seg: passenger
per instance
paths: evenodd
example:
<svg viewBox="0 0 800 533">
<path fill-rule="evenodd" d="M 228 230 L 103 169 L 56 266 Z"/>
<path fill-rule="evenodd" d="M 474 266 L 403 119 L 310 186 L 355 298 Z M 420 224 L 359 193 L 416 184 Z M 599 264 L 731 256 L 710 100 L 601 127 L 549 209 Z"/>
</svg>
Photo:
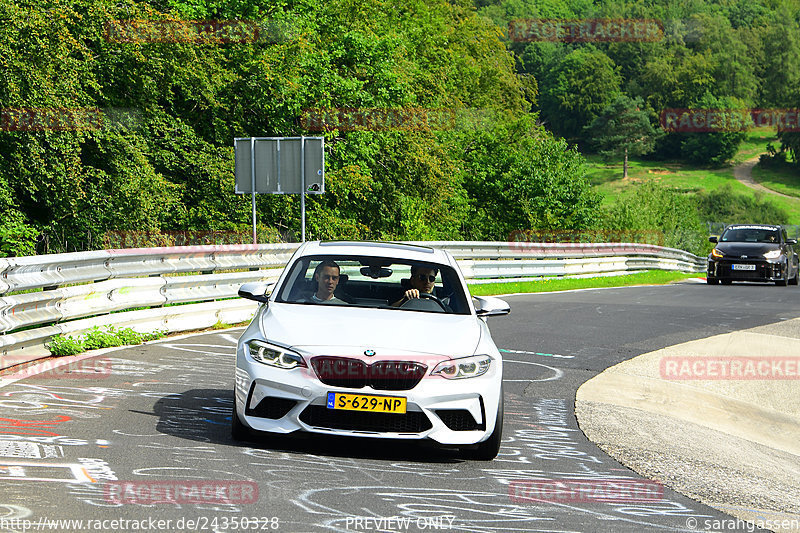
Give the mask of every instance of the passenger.
<svg viewBox="0 0 800 533">
<path fill-rule="evenodd" d="M 420 298 L 420 293 L 433 294 L 435 284 L 435 280 L 438 273 L 438 269 L 422 266 L 415 265 L 411 267 L 411 277 L 409 282 L 412 287 L 405 291 L 400 299 L 390 305 L 398 307 L 410 299 Z"/>
<path fill-rule="evenodd" d="M 337 263 L 331 260 L 324 260 L 315 269 L 313 278 L 317 283 L 317 288 L 316 292 L 306 299 L 307 302 L 325 304 L 345 304 L 348 303 L 333 295 L 338 285 L 340 277 L 340 268 Z"/>
</svg>

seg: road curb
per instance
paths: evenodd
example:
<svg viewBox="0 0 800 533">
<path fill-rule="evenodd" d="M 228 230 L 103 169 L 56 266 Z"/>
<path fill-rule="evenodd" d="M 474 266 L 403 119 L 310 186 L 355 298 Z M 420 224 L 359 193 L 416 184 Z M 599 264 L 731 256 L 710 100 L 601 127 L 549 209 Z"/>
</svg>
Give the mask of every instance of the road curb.
<svg viewBox="0 0 800 533">
<path fill-rule="evenodd" d="M 576 393 L 575 411 L 579 425 L 588 438 L 622 463 L 643 475 L 664 483 L 677 491 L 744 520 L 764 520 L 789 514 L 798 520 L 789 529 L 771 528 L 776 531 L 800 531 L 800 490 L 796 482 L 800 473 L 800 379 L 754 379 L 668 380 L 661 377 L 663 358 L 737 357 L 772 356 L 784 357 L 800 355 L 800 318 L 772 325 L 700 339 L 644 354 L 609 368 L 582 385 Z"/>
</svg>

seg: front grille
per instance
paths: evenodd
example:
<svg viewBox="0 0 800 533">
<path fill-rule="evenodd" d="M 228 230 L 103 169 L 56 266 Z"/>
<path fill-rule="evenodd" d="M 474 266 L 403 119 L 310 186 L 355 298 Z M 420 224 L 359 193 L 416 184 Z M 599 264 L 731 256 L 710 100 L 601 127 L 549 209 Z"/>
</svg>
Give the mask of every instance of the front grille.
<svg viewBox="0 0 800 533">
<path fill-rule="evenodd" d="M 346 388 L 362 388 L 368 385 L 377 390 L 409 390 L 415 387 L 426 374 L 427 366 L 421 363 L 410 361 L 378 361 L 370 365 L 360 360 L 346 357 L 319 356 L 311 359 L 311 365 L 321 382 L 327 385 Z"/>
<path fill-rule="evenodd" d="M 478 424 L 472 415 L 468 410 L 460 409 L 449 409 L 447 410 L 435 410 L 436 414 L 449 429 L 455 431 L 471 431 L 481 429 L 483 429 L 482 424 Z"/>
<path fill-rule="evenodd" d="M 718 276 L 723 278 L 728 277 L 743 279 L 763 279 L 774 276 L 774 272 L 770 265 L 763 263 L 755 263 L 755 270 L 734 270 L 732 265 L 741 263 L 752 264 L 754 263 L 745 261 L 739 262 L 724 261 L 719 263 L 718 272 Z"/>
<path fill-rule="evenodd" d="M 314 405 L 308 407 L 300 414 L 300 420 L 310 426 L 324 428 L 359 431 L 402 433 L 420 433 L 431 428 L 432 424 L 424 413 L 417 411 L 410 411 L 404 414 L 388 413 L 373 413 L 330 409 L 324 406 Z"/>
<path fill-rule="evenodd" d="M 297 400 L 275 397 L 264 397 L 255 408 L 247 408 L 245 414 L 249 416 L 271 419 L 279 419 L 283 417 L 297 404 Z"/>
</svg>

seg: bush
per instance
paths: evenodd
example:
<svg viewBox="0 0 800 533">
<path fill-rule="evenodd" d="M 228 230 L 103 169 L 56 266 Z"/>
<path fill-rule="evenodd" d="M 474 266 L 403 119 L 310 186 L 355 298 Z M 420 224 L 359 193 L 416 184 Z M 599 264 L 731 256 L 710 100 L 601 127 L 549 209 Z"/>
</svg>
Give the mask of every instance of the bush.
<svg viewBox="0 0 800 533">
<path fill-rule="evenodd" d="M 33 255 L 36 253 L 35 246 L 39 235 L 38 231 L 24 222 L 22 215 L 18 212 L 13 210 L 0 215 L 0 246 L 0 257 Z"/>
<path fill-rule="evenodd" d="M 156 330 L 150 333 L 142 333 L 140 334 L 142 342 L 153 341 L 164 337 L 168 334 L 168 330 L 164 329 L 165 330 Z"/>
<path fill-rule="evenodd" d="M 116 336 L 121 340 L 124 345 L 137 345 L 143 343 L 143 335 L 130 328 L 125 328 L 116 331 Z M 109 331 L 113 331 L 113 328 L 109 328 Z"/>
<path fill-rule="evenodd" d="M 788 223 L 789 215 L 785 210 L 777 206 L 758 192 L 754 195 L 735 193 L 730 185 L 725 186 L 713 191 L 700 193 L 697 197 L 699 215 L 702 220 L 714 222 L 784 224 Z"/>
<path fill-rule="evenodd" d="M 603 210 L 601 217 L 601 227 L 605 229 L 630 231 L 635 230 L 663 232 L 665 246 L 685 250 L 698 255 L 705 255 L 708 251 L 707 229 L 700 219 L 694 198 L 652 182 L 649 182 L 637 188 L 634 194 Z"/>
<path fill-rule="evenodd" d="M 112 326 L 108 326 L 104 332 L 97 326 L 86 332 L 84 340 L 76 339 L 70 336 L 65 337 L 61 335 L 54 336 L 46 346 L 53 356 L 60 356 L 73 355 L 88 350 L 127 345 L 136 345 L 164 337 L 169 331 L 160 329 L 150 333 L 140 333 L 130 328 L 125 328 L 117 330 Z"/>
<path fill-rule="evenodd" d="M 46 346 L 53 356 L 65 356 L 74 355 L 82 352 L 86 349 L 81 341 L 70 336 L 56 335 L 51 340 Z"/>
<path fill-rule="evenodd" d="M 107 331 L 101 331 L 99 327 L 96 326 L 88 331 L 83 342 L 84 346 L 87 350 L 121 346 L 124 344 L 122 339 L 118 337 L 112 327 L 108 327 Z"/>
</svg>

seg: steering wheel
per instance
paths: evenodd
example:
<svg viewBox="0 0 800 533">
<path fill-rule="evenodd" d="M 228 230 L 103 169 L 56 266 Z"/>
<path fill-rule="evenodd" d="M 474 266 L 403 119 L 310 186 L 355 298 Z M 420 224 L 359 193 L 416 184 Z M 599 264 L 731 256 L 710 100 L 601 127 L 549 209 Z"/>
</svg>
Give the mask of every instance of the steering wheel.
<svg viewBox="0 0 800 533">
<path fill-rule="evenodd" d="M 429 293 L 419 292 L 420 299 L 427 299 L 432 300 L 436 303 L 441 307 L 442 311 L 447 312 L 447 308 L 443 302 L 439 298 L 433 294 Z M 411 298 L 413 299 L 409 299 L 400 306 L 401 308 L 406 307 L 409 302 L 413 302 L 415 299 Z"/>
</svg>

